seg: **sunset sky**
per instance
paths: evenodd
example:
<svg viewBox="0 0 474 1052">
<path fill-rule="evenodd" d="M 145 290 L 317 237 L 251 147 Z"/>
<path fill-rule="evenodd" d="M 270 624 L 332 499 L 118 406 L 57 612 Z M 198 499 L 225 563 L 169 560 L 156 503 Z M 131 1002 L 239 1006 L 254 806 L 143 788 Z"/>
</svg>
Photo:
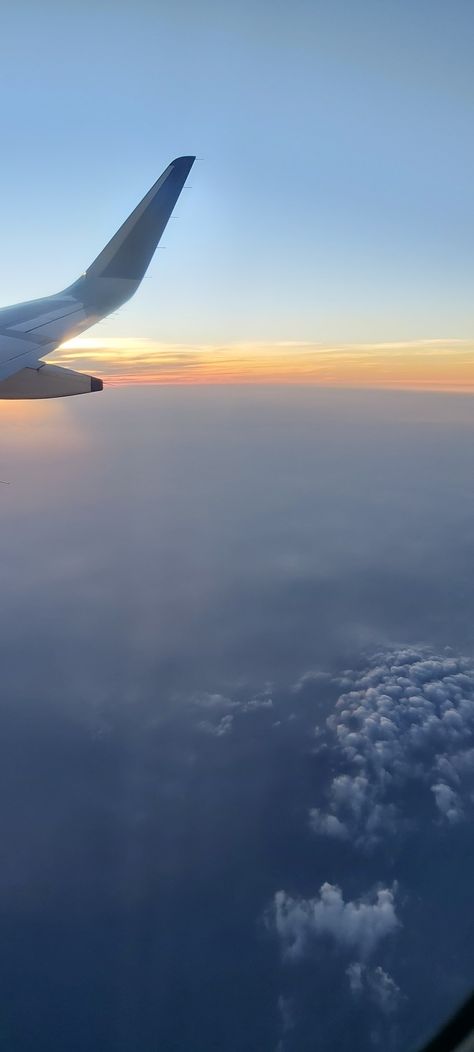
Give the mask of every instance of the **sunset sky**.
<svg viewBox="0 0 474 1052">
<path fill-rule="evenodd" d="M 74 349 L 74 356 L 116 381 L 281 381 L 471 389 L 474 328 L 474 222 L 471 47 L 474 13 L 470 4 L 420 0 L 415 4 L 298 0 L 297 5 L 181 1 L 167 6 L 143 0 L 138 14 L 126 0 L 74 5 L 24 0 L 2 14 L 4 92 L 1 99 L 2 163 L 0 298 L 3 305 L 57 291 L 77 278 L 174 155 L 195 152 L 199 159 L 141 290 L 119 314 L 105 321 Z"/>
<path fill-rule="evenodd" d="M 55 355 L 53 360 L 58 364 L 90 372 L 99 371 L 108 385 L 139 384 L 220 384 L 238 383 L 317 384 L 325 386 L 364 387 L 461 391 L 474 391 L 474 340 L 427 340 L 374 344 L 323 345 L 288 341 L 271 343 L 255 342 L 220 345 L 163 344 L 150 339 L 122 337 L 105 339 L 86 337 L 68 341 Z"/>
<path fill-rule="evenodd" d="M 124 308 L 54 351 L 47 360 L 104 379 L 104 391 L 80 397 L 0 401 L 0 827 L 3 835 L 0 874 L 0 1052 L 400 1052 L 420 1048 L 474 988 L 474 634 L 474 5 L 472 0 L 12 0 L 4 0 L 0 22 L 0 307 L 47 296 L 70 286 L 86 269 L 174 157 L 197 154 L 196 161 L 142 286 Z"/>
</svg>

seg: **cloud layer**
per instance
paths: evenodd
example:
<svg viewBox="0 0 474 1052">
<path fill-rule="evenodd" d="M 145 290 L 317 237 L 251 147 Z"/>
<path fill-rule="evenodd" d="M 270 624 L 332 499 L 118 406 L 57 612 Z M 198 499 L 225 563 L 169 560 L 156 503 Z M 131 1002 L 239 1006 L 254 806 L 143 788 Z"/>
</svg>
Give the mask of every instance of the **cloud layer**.
<svg viewBox="0 0 474 1052">
<path fill-rule="evenodd" d="M 327 729 L 319 739 L 318 748 L 329 749 L 339 771 L 327 789 L 325 806 L 311 808 L 309 815 L 310 827 L 315 833 L 341 840 L 350 839 L 360 846 L 370 846 L 410 824 L 409 794 L 415 785 L 431 802 L 432 818 L 444 823 L 455 824 L 466 819 L 474 807 L 474 664 L 466 658 L 447 656 L 438 657 L 426 649 L 399 649 L 376 654 L 370 666 L 361 671 L 347 670 L 340 681 L 345 690 L 336 703 L 334 712 L 327 720 Z"/>
<path fill-rule="evenodd" d="M 379 965 L 373 968 L 364 963 L 358 962 L 351 962 L 346 971 L 351 992 L 355 998 L 367 996 L 371 1001 L 385 1013 L 393 1013 L 398 1007 L 402 996 L 400 989 L 391 976 Z"/>
<path fill-rule="evenodd" d="M 395 909 L 395 888 L 380 888 L 370 896 L 345 902 L 340 887 L 326 882 L 321 887 L 318 895 L 310 899 L 294 898 L 281 890 L 275 894 L 270 920 L 278 935 L 286 958 L 295 960 L 305 955 L 313 940 L 328 937 L 340 946 L 357 952 L 363 958 L 369 957 L 382 938 L 396 931 L 399 924 Z"/>
</svg>

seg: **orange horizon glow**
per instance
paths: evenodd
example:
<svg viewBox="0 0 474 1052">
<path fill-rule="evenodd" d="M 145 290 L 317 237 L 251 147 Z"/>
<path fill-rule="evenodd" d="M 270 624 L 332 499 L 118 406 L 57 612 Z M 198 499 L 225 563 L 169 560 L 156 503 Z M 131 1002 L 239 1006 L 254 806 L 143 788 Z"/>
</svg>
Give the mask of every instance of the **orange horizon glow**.
<svg viewBox="0 0 474 1052">
<path fill-rule="evenodd" d="M 293 342 L 265 343 L 239 343 L 223 345 L 170 345 L 143 338 L 84 338 L 78 337 L 59 348 L 52 360 L 55 364 L 100 375 L 111 386 L 136 385 L 301 384 L 336 387 L 405 389 L 474 392 L 474 340 L 429 339 L 416 341 L 330 346 Z"/>
</svg>

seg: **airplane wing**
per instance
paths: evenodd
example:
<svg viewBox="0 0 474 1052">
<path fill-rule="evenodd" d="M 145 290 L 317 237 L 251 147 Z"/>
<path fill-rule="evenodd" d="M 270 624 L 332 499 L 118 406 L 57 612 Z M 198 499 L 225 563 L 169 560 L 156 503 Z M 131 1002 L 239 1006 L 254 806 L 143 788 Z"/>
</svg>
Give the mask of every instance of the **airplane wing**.
<svg viewBox="0 0 474 1052">
<path fill-rule="evenodd" d="M 428 1043 L 424 1045 L 420 1052 L 474 1052 L 474 993 L 467 999 L 458 1010 Z"/>
<path fill-rule="evenodd" d="M 186 180 L 195 158 L 188 156 L 174 159 L 114 236 L 81 277 L 68 288 L 51 296 L 0 309 L 0 398 L 25 398 L 54 397 L 103 389 L 101 380 L 55 366 L 44 364 L 41 360 L 67 339 L 77 335 L 106 316 L 129 299 L 137 289 L 146 271 Z"/>
</svg>

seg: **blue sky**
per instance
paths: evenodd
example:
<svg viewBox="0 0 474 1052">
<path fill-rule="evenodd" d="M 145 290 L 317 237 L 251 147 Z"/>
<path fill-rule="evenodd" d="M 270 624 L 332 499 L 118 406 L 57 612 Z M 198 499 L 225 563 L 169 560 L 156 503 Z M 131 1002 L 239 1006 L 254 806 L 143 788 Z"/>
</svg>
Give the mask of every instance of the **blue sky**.
<svg viewBox="0 0 474 1052">
<path fill-rule="evenodd" d="M 473 4 L 417 0 L 163 3 L 159 0 L 19 0 L 2 11 L 0 25 L 1 232 L 0 301 L 6 304 L 59 290 L 83 271 L 174 155 L 195 152 L 199 160 L 144 286 L 124 310 L 90 333 L 123 365 L 122 383 L 94 397 L 2 402 L 0 516 L 5 557 L 0 565 L 2 685 L 0 708 L 0 818 L 3 858 L 0 870 L 0 1044 L 20 1052 L 63 1052 L 85 1051 L 250 1049 L 301 1052 L 415 1048 L 464 996 L 474 975 L 474 941 L 467 925 L 473 885 L 474 595 L 468 578 L 474 552 L 474 423 L 472 395 L 316 389 L 316 385 L 226 387 L 154 386 L 169 372 L 207 375 L 208 355 L 230 369 L 260 346 L 260 360 L 299 357 L 328 383 L 337 369 L 328 344 L 362 363 L 363 379 L 390 380 L 383 357 L 417 366 L 417 379 L 440 384 L 453 347 L 465 364 L 459 386 L 474 376 Z M 366 935 L 347 938 L 346 920 L 377 917 L 380 889 L 389 912 L 370 953 Z M 354 689 L 361 704 L 356 755 L 350 724 Z M 158 374 L 148 387 L 131 387 L 150 369 Z M 54 361 L 74 366 L 64 347 Z M 348 807 L 347 787 L 360 809 Z"/>
<path fill-rule="evenodd" d="M 0 122 L 2 141 L 0 300 L 5 304 L 55 291 L 81 273 L 173 155 L 194 152 L 201 157 L 159 254 L 140 293 L 119 316 L 102 324 L 100 333 L 189 343 L 269 340 L 343 341 L 467 337 L 473 336 L 473 290 L 474 172 L 472 44 L 474 12 L 469 2 L 305 2 L 288 3 L 138 2 L 20 3 L 2 11 Z"/>
</svg>

